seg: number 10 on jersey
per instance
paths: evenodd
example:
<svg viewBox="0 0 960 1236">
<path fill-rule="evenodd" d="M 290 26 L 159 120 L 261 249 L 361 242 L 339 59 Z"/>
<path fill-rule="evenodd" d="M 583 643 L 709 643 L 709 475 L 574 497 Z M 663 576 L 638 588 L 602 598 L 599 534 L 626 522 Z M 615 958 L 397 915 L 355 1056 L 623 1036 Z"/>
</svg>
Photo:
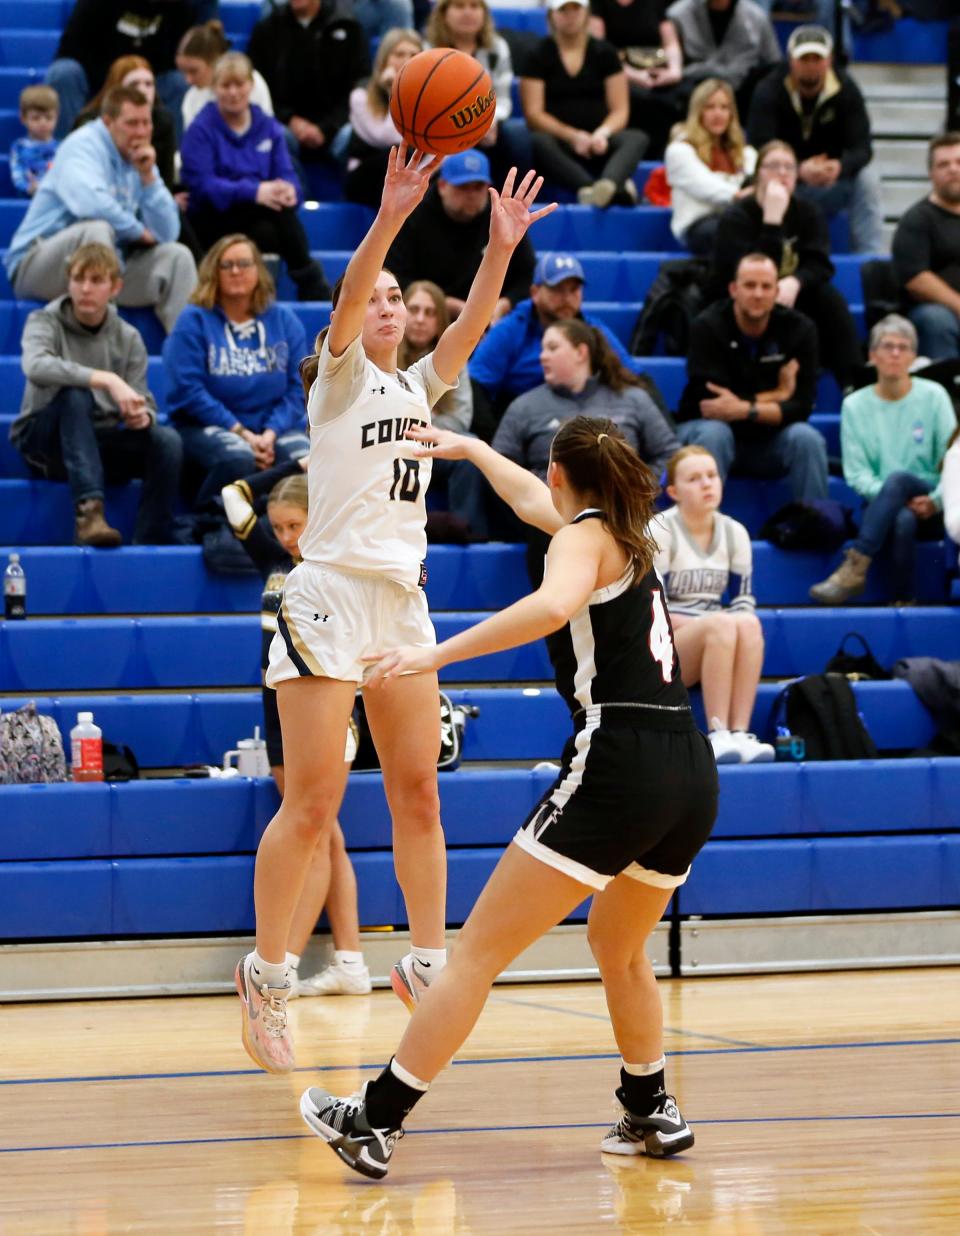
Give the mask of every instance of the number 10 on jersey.
<svg viewBox="0 0 960 1236">
<path fill-rule="evenodd" d="M 415 502 L 420 495 L 420 460 L 394 458 L 393 463 L 393 481 L 389 491 L 389 499 L 402 501 Z"/>
</svg>

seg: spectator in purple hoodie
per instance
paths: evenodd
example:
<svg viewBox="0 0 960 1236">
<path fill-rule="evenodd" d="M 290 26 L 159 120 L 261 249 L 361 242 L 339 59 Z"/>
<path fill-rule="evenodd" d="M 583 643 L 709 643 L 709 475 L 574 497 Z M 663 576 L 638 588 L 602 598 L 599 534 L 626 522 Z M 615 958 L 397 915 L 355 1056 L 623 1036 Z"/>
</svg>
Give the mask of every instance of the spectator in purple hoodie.
<svg viewBox="0 0 960 1236">
<path fill-rule="evenodd" d="M 300 301 L 330 299 L 330 289 L 319 263 L 311 259 L 306 233 L 296 211 L 301 197 L 281 124 L 249 101 L 254 79 L 251 62 L 244 54 L 229 52 L 218 60 L 212 81 L 216 100 L 205 105 L 185 132 L 182 143 L 182 179 L 190 193 L 189 216 L 201 241 L 206 247 L 229 233 L 243 233 L 252 238 L 263 252 L 278 253 L 284 260 Z"/>
</svg>

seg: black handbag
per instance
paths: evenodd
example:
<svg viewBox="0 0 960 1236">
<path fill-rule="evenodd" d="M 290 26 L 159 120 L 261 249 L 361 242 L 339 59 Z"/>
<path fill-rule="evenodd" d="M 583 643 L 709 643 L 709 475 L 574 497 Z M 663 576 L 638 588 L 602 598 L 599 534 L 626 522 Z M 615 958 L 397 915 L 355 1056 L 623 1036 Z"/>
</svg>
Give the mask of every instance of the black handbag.
<svg viewBox="0 0 960 1236">
<path fill-rule="evenodd" d="M 849 679 L 889 680 L 892 676 L 891 672 L 883 668 L 876 659 L 864 637 L 859 632 L 848 632 L 843 638 L 837 651 L 825 666 L 824 673 L 834 673 L 843 675 Z M 858 641 L 863 651 L 858 655 L 847 651 L 847 643 L 851 640 Z"/>
</svg>

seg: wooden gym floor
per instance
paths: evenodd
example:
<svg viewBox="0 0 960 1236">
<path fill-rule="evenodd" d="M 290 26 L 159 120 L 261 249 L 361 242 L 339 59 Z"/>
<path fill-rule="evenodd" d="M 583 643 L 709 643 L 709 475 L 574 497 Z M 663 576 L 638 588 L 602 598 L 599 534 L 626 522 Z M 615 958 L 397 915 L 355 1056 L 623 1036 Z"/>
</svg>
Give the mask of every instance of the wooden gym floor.
<svg viewBox="0 0 960 1236">
<path fill-rule="evenodd" d="M 673 1160 L 619 1159 L 597 1153 L 597 1140 L 610 1122 L 617 1063 L 600 987 L 594 983 L 498 987 L 461 1059 L 444 1074 L 415 1113 L 386 1183 L 369 1183 L 349 1172 L 302 1124 L 296 1106 L 301 1089 L 316 1082 L 346 1094 L 388 1058 L 407 1015 L 388 990 L 367 997 L 302 1000 L 291 1006 L 301 1068 L 289 1079 L 254 1072 L 240 1046 L 236 997 L 19 1005 L 0 1007 L 0 1233 L 4 1236 L 99 1236 L 106 1233 L 242 1233 L 246 1236 L 447 1236 L 451 1234 L 704 1232 L 713 1236 L 767 1236 L 780 1233 L 897 1236 L 960 1232 L 960 971 L 932 969 L 662 982 L 669 1058 L 668 1078 L 698 1136 L 694 1150 Z"/>
</svg>

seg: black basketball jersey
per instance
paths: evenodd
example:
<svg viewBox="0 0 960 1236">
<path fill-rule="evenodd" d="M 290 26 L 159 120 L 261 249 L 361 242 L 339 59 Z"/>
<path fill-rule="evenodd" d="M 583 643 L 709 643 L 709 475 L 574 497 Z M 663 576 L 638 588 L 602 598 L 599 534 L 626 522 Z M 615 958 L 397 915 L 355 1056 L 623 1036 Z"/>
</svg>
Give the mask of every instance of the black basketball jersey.
<svg viewBox="0 0 960 1236">
<path fill-rule="evenodd" d="M 573 714 L 596 705 L 617 703 L 636 704 L 673 709 L 690 706 L 681 675 L 663 590 L 657 574 L 652 568 L 635 586 L 631 566 L 618 581 L 593 592 L 587 602 L 562 629 L 547 637 L 547 646 L 556 677 L 557 688 Z M 591 509 L 578 514 L 573 523 L 590 518 L 603 518 L 602 512 Z"/>
</svg>

